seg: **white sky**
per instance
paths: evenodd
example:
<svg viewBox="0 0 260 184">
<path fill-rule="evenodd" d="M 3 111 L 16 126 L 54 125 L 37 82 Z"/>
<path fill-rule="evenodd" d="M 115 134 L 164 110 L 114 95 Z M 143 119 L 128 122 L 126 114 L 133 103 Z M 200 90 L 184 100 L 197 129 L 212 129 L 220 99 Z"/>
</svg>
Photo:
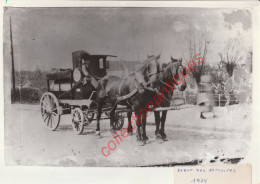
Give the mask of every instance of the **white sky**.
<svg viewBox="0 0 260 184">
<path fill-rule="evenodd" d="M 187 50 L 185 37 L 189 24 L 198 31 L 202 31 L 207 30 L 210 34 L 213 42 L 210 46 L 207 62 L 214 63 L 218 58 L 218 53 L 223 50 L 224 42 L 231 38 L 239 38 L 241 54 L 245 55 L 252 46 L 252 21 L 250 10 L 224 9 L 179 8 L 12 8 L 5 11 L 4 22 L 5 62 L 10 62 L 9 16 L 12 16 L 13 36 L 13 40 L 15 44 L 15 61 L 17 66 L 24 70 L 32 70 L 38 67 L 43 70 L 48 70 L 52 67 L 63 68 L 71 68 L 72 64 L 72 57 L 71 52 L 79 50 L 85 50 L 92 54 L 108 54 L 117 55 L 119 60 L 144 60 L 148 55 L 161 53 L 160 62 L 168 62 L 171 56 L 175 58 L 182 57 Z"/>
</svg>

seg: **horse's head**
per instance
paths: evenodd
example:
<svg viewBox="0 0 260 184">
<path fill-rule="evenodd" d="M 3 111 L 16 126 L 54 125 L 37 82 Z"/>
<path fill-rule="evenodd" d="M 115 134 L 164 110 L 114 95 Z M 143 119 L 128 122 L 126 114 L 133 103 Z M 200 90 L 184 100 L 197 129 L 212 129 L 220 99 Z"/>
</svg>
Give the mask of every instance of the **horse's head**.
<svg viewBox="0 0 260 184">
<path fill-rule="evenodd" d="M 141 68 L 141 70 L 144 76 L 144 78 L 146 82 L 149 86 L 154 87 L 158 84 L 159 78 L 160 69 L 160 65 L 158 61 L 158 60 L 160 57 L 160 55 L 156 56 L 149 56 L 147 60 L 146 60 Z"/>
<path fill-rule="evenodd" d="M 182 63 L 182 59 L 175 59 L 171 57 L 171 61 L 169 65 L 166 68 L 171 71 L 172 77 L 172 79 L 180 91 L 184 91 L 186 88 L 186 83 L 185 79 L 182 75 L 182 74 L 186 76 L 186 71 L 183 66 Z"/>
</svg>

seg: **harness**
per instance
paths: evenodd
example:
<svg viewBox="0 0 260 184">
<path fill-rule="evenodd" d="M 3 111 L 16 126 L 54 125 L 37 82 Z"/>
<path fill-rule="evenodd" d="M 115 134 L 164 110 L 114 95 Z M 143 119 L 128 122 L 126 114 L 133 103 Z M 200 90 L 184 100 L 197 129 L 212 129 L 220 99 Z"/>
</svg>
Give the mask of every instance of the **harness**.
<svg viewBox="0 0 260 184">
<path fill-rule="evenodd" d="M 117 101 L 127 100 L 128 99 L 135 95 L 137 92 L 142 90 L 143 89 L 150 90 L 148 91 L 153 91 L 156 89 L 152 89 L 154 88 L 147 86 L 151 83 L 150 81 L 146 82 L 145 79 L 145 77 L 150 77 L 150 76 L 159 74 L 161 72 L 155 72 L 149 73 L 145 75 L 143 75 L 140 69 L 140 67 L 137 71 L 129 75 L 129 76 L 134 75 L 135 83 L 135 89 L 126 95 L 122 96 L 121 97 L 122 90 L 121 90 L 124 83 L 127 78 L 125 76 L 123 79 L 120 84 L 118 90 L 119 94 L 119 98 L 118 96 Z M 150 58 L 145 62 L 147 62 L 153 59 L 154 58 Z"/>
<path fill-rule="evenodd" d="M 121 90 L 124 83 L 127 78 L 123 78 L 119 86 L 118 93 L 119 91 L 119 97 L 116 99 L 119 101 L 126 100 L 130 98 L 136 94 L 139 90 L 146 89 L 146 90 L 154 92 L 159 95 L 162 96 L 159 92 L 158 89 L 147 86 L 151 83 L 144 80 L 144 76 L 141 72 L 139 68 L 137 71 L 129 75 L 135 75 L 136 84 L 135 82 L 135 84 L 136 88 L 132 91 L 126 95 L 122 96 L 121 95 L 122 91 Z M 176 68 L 176 72 L 177 74 L 178 67 L 182 65 L 181 64 L 180 62 L 173 62 L 175 63 L 170 63 L 165 69 L 158 72 L 155 72 L 144 75 L 149 77 L 151 77 L 150 76 L 159 74 L 159 82 L 171 88 L 171 86 L 166 83 L 162 80 L 162 76 L 160 74 L 169 68 L 172 67 Z M 165 96 L 164 98 L 169 102 L 170 102 Z"/>
<path fill-rule="evenodd" d="M 122 96 L 121 95 L 122 91 L 122 87 L 127 78 L 125 77 L 124 77 L 119 86 L 118 93 L 119 91 L 119 97 L 116 99 L 119 101 L 125 100 L 130 98 L 134 95 L 140 90 L 146 87 L 144 86 L 149 83 L 146 83 L 144 79 L 144 78 L 141 73 L 140 70 L 139 70 L 132 74 L 136 76 L 134 77 L 135 81 L 135 89 L 126 95 Z M 131 73 L 130 77 L 132 75 Z"/>
<path fill-rule="evenodd" d="M 173 101 L 161 95 L 157 88 L 153 88 L 148 86 L 149 83 L 150 85 L 150 82 L 146 82 L 144 79 L 144 75 L 142 75 L 140 69 L 128 76 L 135 75 L 136 84 L 135 82 L 135 84 L 136 88 L 132 91 L 126 95 L 122 96 L 121 95 L 121 89 L 124 83 L 127 78 L 123 78 L 119 86 L 118 93 L 119 91 L 119 97 L 117 97 L 117 101 L 112 108 L 114 108 L 119 101 L 121 101 L 126 100 L 126 103 L 128 103 L 130 105 L 128 101 L 127 100 L 136 94 L 139 90 L 144 89 L 151 91 L 159 95 L 163 98 L 170 103 Z M 162 76 L 160 74 L 169 68 L 172 67 L 176 68 L 176 74 L 177 74 L 179 66 L 181 66 L 181 63 L 179 62 L 173 62 L 175 63 L 170 63 L 166 68 L 158 72 L 148 73 L 150 74 L 145 75 L 146 76 L 156 75 L 159 74 L 159 82 L 164 85 L 165 85 L 171 88 L 171 86 L 166 83 L 162 80 Z"/>
</svg>

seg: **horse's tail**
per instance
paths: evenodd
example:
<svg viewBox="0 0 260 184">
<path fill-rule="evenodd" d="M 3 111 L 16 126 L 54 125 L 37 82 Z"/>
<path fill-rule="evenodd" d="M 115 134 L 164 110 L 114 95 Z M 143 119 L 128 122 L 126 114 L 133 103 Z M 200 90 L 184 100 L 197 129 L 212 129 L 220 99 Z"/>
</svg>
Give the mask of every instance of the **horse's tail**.
<svg viewBox="0 0 260 184">
<path fill-rule="evenodd" d="M 96 102 L 99 102 L 97 101 L 101 100 L 106 97 L 106 90 L 105 86 L 106 86 L 108 80 L 107 77 L 105 77 L 103 78 L 98 81 L 97 90 Z"/>
<path fill-rule="evenodd" d="M 124 75 L 123 74 L 124 77 L 129 76 L 129 70 L 124 61 L 123 63 Z"/>
</svg>

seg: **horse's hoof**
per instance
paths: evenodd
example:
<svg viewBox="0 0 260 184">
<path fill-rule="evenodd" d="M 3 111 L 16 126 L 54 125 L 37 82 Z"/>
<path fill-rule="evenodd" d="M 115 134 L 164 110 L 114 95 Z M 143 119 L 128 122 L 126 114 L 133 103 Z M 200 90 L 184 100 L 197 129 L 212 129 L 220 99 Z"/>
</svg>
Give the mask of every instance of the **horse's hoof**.
<svg viewBox="0 0 260 184">
<path fill-rule="evenodd" d="M 162 139 L 162 136 L 159 134 L 157 134 L 156 137 L 156 139 Z"/>
<path fill-rule="evenodd" d="M 128 131 L 129 135 L 132 136 L 133 134 L 133 132 L 132 131 Z"/>
<path fill-rule="evenodd" d="M 143 139 L 146 141 L 146 140 L 150 140 L 149 139 L 146 135 Z"/>
<path fill-rule="evenodd" d="M 161 134 L 163 141 L 168 141 L 167 137 L 164 131 L 161 131 Z"/>
<path fill-rule="evenodd" d="M 200 118 L 202 119 L 206 119 L 206 117 L 202 115 L 204 114 L 202 113 L 201 112 Z"/>
<path fill-rule="evenodd" d="M 161 138 L 164 140 L 162 141 L 168 141 L 167 137 L 165 136 Z"/>
<path fill-rule="evenodd" d="M 142 141 L 142 146 L 145 146 L 146 142 L 146 140 Z"/>
<path fill-rule="evenodd" d="M 140 136 L 136 136 L 136 140 L 138 141 L 142 141 L 141 137 Z"/>
<path fill-rule="evenodd" d="M 162 131 L 160 130 L 156 130 L 155 133 L 155 135 L 162 135 Z"/>
<path fill-rule="evenodd" d="M 137 142 L 141 142 L 142 141 L 141 138 L 137 138 Z"/>
<path fill-rule="evenodd" d="M 156 139 L 162 139 L 162 134 L 160 130 L 156 131 L 155 130 Z"/>
<path fill-rule="evenodd" d="M 144 141 L 137 141 L 139 142 L 138 145 L 141 146 L 145 146 L 146 142 Z"/>
<path fill-rule="evenodd" d="M 155 133 L 156 137 L 159 133 L 159 130 L 156 130 Z"/>
<path fill-rule="evenodd" d="M 111 134 L 115 134 L 115 130 L 111 128 L 110 130 Z"/>
<path fill-rule="evenodd" d="M 101 136 L 100 131 L 96 131 L 95 134 L 96 136 L 100 136 L 100 134 Z"/>
</svg>

